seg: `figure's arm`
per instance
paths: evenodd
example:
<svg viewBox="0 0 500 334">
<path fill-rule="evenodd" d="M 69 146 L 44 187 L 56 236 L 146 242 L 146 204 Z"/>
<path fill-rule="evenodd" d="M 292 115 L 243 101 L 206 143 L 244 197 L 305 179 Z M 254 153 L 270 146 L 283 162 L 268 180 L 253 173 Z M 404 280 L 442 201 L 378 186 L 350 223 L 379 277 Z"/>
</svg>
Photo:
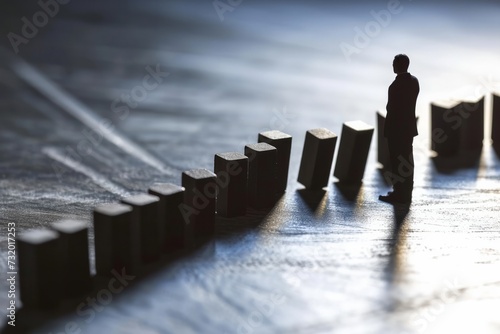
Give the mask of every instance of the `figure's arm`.
<svg viewBox="0 0 500 334">
<path fill-rule="evenodd" d="M 384 137 L 388 137 L 392 127 L 390 124 L 392 122 L 390 121 L 392 116 L 388 116 L 393 114 L 392 113 L 394 100 L 393 102 L 393 93 L 392 88 L 393 90 L 393 85 L 391 85 L 388 90 L 388 101 L 386 106 L 387 114 L 384 129 Z"/>
<path fill-rule="evenodd" d="M 393 85 L 391 85 L 388 90 L 388 101 L 386 107 L 387 113 L 389 113 L 393 108 L 393 102 L 394 104 L 393 96 L 394 92 L 393 91 Z"/>
</svg>

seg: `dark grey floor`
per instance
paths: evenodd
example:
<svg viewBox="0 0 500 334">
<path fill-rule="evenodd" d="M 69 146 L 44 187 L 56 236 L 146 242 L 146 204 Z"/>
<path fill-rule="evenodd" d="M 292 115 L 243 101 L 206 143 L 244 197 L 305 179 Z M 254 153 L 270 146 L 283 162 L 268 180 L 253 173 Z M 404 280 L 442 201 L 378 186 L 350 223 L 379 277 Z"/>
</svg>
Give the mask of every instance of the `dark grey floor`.
<svg viewBox="0 0 500 334">
<path fill-rule="evenodd" d="M 193 168 L 213 168 L 213 155 L 219 152 L 240 151 L 263 130 L 279 129 L 294 136 L 288 191 L 269 215 L 252 212 L 244 220 L 218 220 L 216 238 L 199 249 L 167 260 L 96 312 L 77 312 L 78 301 L 67 305 L 59 314 L 41 315 L 18 310 L 17 332 L 60 333 L 69 322 L 75 322 L 82 333 L 495 333 L 499 332 L 498 308 L 500 301 L 500 255 L 499 238 L 500 162 L 487 141 L 478 166 L 443 172 L 436 170 L 429 149 L 429 102 L 446 98 L 476 98 L 500 87 L 499 6 L 492 2 L 448 4 L 401 0 L 398 10 L 370 39 L 356 46 L 356 30 L 369 28 L 373 13 L 388 9 L 388 3 L 331 4 L 320 2 L 267 2 L 246 0 L 220 19 L 210 0 L 204 1 L 108 1 L 101 3 L 70 2 L 15 54 L 5 37 L 0 55 L 0 184 L 1 314 L 8 302 L 6 287 L 7 222 L 16 222 L 17 232 L 42 227 L 61 217 L 74 216 L 90 220 L 91 209 L 98 203 L 117 201 L 124 195 L 141 192 L 157 181 L 180 183 L 181 171 Z M 375 110 L 385 107 L 387 88 L 395 76 L 391 71 L 392 57 L 401 51 L 411 55 L 410 71 L 420 79 L 422 89 L 418 104 L 420 134 L 415 143 L 417 173 L 413 203 L 407 215 L 376 199 L 389 189 L 377 168 L 375 140 L 372 145 L 362 188 L 344 189 L 331 182 L 325 193 L 305 193 L 296 181 L 305 130 L 324 126 L 339 134 L 343 122 L 358 119 L 375 125 Z M 113 104 L 121 95 L 139 91 L 145 75 L 156 67 L 170 74 L 143 99 L 131 101 L 126 113 L 123 103 Z M 21 18 L 39 10 L 36 4 L 2 8 L 2 34 L 21 31 Z M 116 131 L 87 135 L 104 119 L 110 119 Z M 349 44 L 359 49 L 347 59 L 340 47 Z M 2 319 L 0 328 L 13 331 Z"/>
</svg>

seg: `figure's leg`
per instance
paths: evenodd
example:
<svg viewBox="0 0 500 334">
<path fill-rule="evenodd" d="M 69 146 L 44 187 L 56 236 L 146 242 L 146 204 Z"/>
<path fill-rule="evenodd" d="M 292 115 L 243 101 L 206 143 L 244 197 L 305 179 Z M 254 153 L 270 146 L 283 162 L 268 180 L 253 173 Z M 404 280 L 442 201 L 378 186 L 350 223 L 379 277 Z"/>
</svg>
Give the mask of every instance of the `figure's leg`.
<svg viewBox="0 0 500 334">
<path fill-rule="evenodd" d="M 393 189 L 396 190 L 396 186 L 401 182 L 402 182 L 401 178 L 398 173 L 398 156 L 400 156 L 400 146 L 398 141 L 393 138 L 388 138 L 388 143 L 389 155 L 391 166 L 391 178 L 390 178 L 392 183 Z"/>
<path fill-rule="evenodd" d="M 400 146 L 398 141 L 393 138 L 387 138 L 391 168 L 390 170 L 385 172 L 384 175 L 387 181 L 391 183 L 393 186 L 394 191 L 389 192 L 387 195 L 380 195 L 379 200 L 386 202 L 393 203 L 398 201 L 397 186 L 404 180 L 398 174 L 398 158 L 400 155 Z"/>
<path fill-rule="evenodd" d="M 394 189 L 394 193 L 405 200 L 411 200 L 411 196 L 413 188 L 414 169 L 413 150 L 413 138 L 406 140 L 393 141 L 390 145 L 391 162 L 393 165 L 393 172 L 395 176 Z"/>
</svg>

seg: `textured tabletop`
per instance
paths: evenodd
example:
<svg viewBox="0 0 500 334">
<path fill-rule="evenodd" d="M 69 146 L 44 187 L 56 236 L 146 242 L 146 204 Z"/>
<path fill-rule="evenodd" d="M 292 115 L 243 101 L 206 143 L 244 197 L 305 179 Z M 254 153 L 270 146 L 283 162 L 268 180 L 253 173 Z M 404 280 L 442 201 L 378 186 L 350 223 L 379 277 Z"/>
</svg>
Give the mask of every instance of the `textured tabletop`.
<svg viewBox="0 0 500 334">
<path fill-rule="evenodd" d="M 200 247 L 159 261 L 144 278 L 115 273 L 121 286 L 110 300 L 102 297 L 109 282 L 100 282 L 88 298 L 97 298 L 97 305 L 86 299 L 68 302 L 56 312 L 44 314 L 17 309 L 15 329 L 20 333 L 144 333 L 351 333 L 355 334 L 444 333 L 498 333 L 500 296 L 500 161 L 487 141 L 478 164 L 469 168 L 437 170 L 429 150 L 430 103 L 446 99 L 477 99 L 499 85 L 500 79 L 500 7 L 492 2 L 402 1 L 395 8 L 387 2 L 255 1 L 216 1 L 75 1 L 60 6 L 59 12 L 14 52 L 7 33 L 22 34 L 22 16 L 32 20 L 40 5 L 2 6 L 2 41 L 0 75 L 0 327 L 4 332 L 16 332 L 7 324 L 9 223 L 15 223 L 17 233 L 48 226 L 61 218 L 88 221 L 91 250 L 95 241 L 90 216 L 95 206 L 143 193 L 155 182 L 181 184 L 182 171 L 213 168 L 215 153 L 244 152 L 245 145 L 256 143 L 259 132 L 278 130 L 293 136 L 288 190 L 269 213 L 250 210 L 245 218 L 217 219 L 215 237 Z M 372 143 L 362 186 L 358 187 L 337 186 L 333 176 L 324 191 L 308 191 L 296 182 L 306 130 L 324 128 L 340 135 L 343 123 L 357 120 L 376 126 L 376 110 L 385 109 L 388 85 L 394 80 L 391 64 L 395 53 L 406 52 L 411 58 L 410 72 L 420 80 L 421 91 L 417 106 L 420 133 L 414 144 L 416 167 L 414 201 L 407 213 L 377 200 L 390 189 L 376 163 L 376 139 Z M 95 271 L 94 251 L 90 252 L 91 269 Z M 485 110 L 492 109 L 489 94 Z"/>
</svg>

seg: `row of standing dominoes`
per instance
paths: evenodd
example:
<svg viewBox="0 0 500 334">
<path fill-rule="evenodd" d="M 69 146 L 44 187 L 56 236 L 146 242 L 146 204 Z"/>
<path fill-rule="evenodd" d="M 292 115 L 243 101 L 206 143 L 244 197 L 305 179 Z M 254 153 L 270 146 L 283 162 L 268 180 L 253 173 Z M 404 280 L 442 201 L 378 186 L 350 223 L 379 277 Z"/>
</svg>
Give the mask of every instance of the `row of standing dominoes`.
<svg viewBox="0 0 500 334">
<path fill-rule="evenodd" d="M 230 217 L 245 215 L 247 205 L 259 209 L 272 206 L 278 196 L 286 190 L 292 138 L 278 130 L 259 134 L 259 144 L 246 145 L 244 153 L 224 153 L 215 155 L 214 173 L 207 170 L 194 170 L 182 173 L 182 187 L 171 184 L 155 184 L 149 189 L 149 193 L 125 198 L 119 203 L 103 204 L 94 209 L 94 221 L 96 268 L 98 275 L 107 276 L 114 270 L 124 269 L 131 273 L 139 273 L 141 264 L 156 261 L 162 252 L 170 252 L 183 248 L 186 243 L 186 236 L 210 236 L 215 228 L 215 213 L 221 216 Z M 57 304 L 61 298 L 69 298 L 83 294 L 91 285 L 88 254 L 88 228 L 85 222 L 70 220 L 62 220 L 51 225 L 51 230 L 33 230 L 22 234 L 18 239 L 18 260 L 22 302 L 25 307 L 49 308 Z M 434 102 L 431 106 L 431 148 L 440 155 L 453 155 L 462 149 L 482 149 L 484 134 L 484 97 L 477 101 L 442 104 Z M 328 185 L 337 138 L 335 134 L 326 129 L 307 130 L 298 179 L 308 189 L 319 189 Z M 334 174 L 341 182 L 356 183 L 362 179 L 374 128 L 358 121 L 344 123 Z M 379 112 L 377 116 L 378 130 L 378 159 L 385 167 L 389 166 L 387 145 L 383 133 L 385 115 Z M 500 143 L 500 96 L 493 94 L 492 138 L 494 145 Z"/>
<path fill-rule="evenodd" d="M 462 152 L 479 151 L 483 148 L 483 144 L 485 137 L 485 97 L 479 99 L 474 101 L 466 101 L 448 100 L 431 103 L 431 142 L 430 149 L 437 153 L 441 157 L 453 157 L 458 155 Z M 383 135 L 386 115 L 385 111 L 377 111 L 377 120 L 378 136 L 377 140 L 378 152 L 377 159 L 386 169 L 391 170 L 387 140 Z M 500 95 L 492 93 L 492 109 L 491 113 L 492 117 L 491 138 L 494 147 L 500 154 Z"/>
<path fill-rule="evenodd" d="M 120 203 L 98 204 L 93 213 L 96 271 L 98 276 L 109 276 L 115 271 L 136 275 L 140 275 L 143 265 L 157 261 L 163 253 L 170 253 L 188 246 L 197 239 L 211 236 L 214 232 L 216 214 L 225 217 L 245 216 L 248 207 L 263 209 L 272 207 L 287 188 L 292 137 L 280 131 L 269 131 L 258 134 L 258 143 L 245 146 L 244 154 L 235 152 L 216 154 L 214 161 L 214 173 L 205 169 L 187 171 L 182 174 L 182 186 L 166 183 L 153 184 L 146 193 L 123 198 Z M 61 299 L 82 295 L 91 286 L 88 252 L 88 228 L 86 222 L 71 220 L 62 220 L 51 225 L 52 229 L 27 231 L 17 239 L 21 299 L 25 307 L 44 309 L 56 306 Z M 308 189 L 320 189 L 328 185 L 337 138 L 334 133 L 326 129 L 307 130 L 298 179 Z M 374 128 L 360 121 L 344 123 L 334 175 L 342 182 L 358 182 L 362 180 Z"/>
<path fill-rule="evenodd" d="M 485 121 L 485 98 L 481 97 L 480 99 L 472 101 L 461 101 L 451 100 L 433 103 L 431 105 L 431 149 L 441 156 L 454 156 L 458 154 L 462 151 L 480 151 L 483 146 L 483 142 L 485 135 L 484 125 Z M 494 146 L 500 145 L 500 96 L 492 93 L 492 123 L 491 136 Z"/>
</svg>

